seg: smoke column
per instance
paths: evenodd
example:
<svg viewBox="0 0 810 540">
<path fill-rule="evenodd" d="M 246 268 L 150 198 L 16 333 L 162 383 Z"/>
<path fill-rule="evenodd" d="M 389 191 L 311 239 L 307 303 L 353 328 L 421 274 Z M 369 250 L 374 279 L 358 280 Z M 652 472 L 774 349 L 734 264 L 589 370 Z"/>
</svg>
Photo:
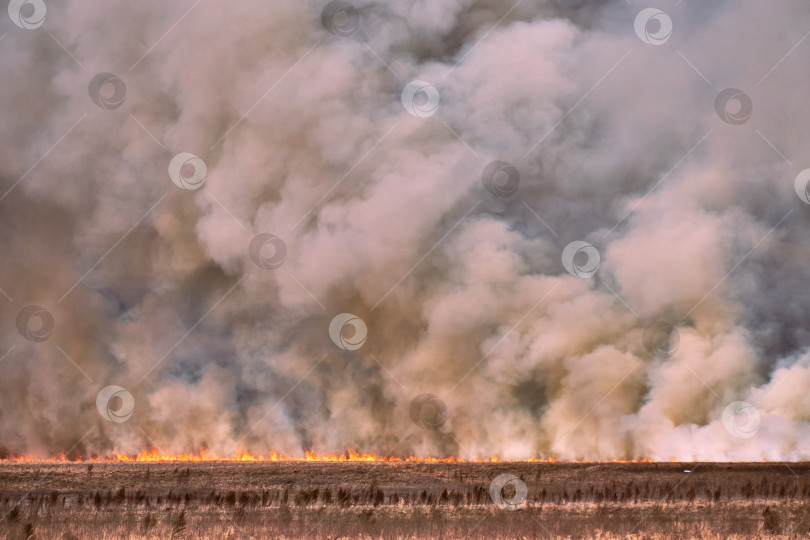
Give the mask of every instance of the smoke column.
<svg viewBox="0 0 810 540">
<path fill-rule="evenodd" d="M 259 453 L 339 452 L 348 447 L 379 454 L 519 458 L 550 455 L 563 459 L 797 460 L 810 458 L 809 208 L 804 169 L 810 167 L 807 51 L 810 10 L 802 0 L 689 2 L 425 0 L 351 1 L 50 1 L 12 2 L 0 25 L 0 137 L 0 446 L 4 455 L 106 455 L 154 446 L 166 452 Z"/>
</svg>

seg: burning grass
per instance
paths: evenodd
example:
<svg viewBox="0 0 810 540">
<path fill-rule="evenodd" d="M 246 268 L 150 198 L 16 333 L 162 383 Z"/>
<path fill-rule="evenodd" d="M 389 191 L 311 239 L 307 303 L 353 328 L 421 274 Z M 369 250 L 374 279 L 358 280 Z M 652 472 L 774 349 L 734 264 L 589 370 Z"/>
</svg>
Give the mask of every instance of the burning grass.
<svg viewBox="0 0 810 540">
<path fill-rule="evenodd" d="M 216 461 L 233 462 L 413 462 L 440 463 L 491 463 L 510 462 L 510 460 L 502 460 L 496 456 L 485 459 L 463 459 L 453 456 L 440 458 L 411 456 L 402 458 L 394 456 L 380 456 L 373 453 L 361 453 L 348 448 L 343 454 L 318 454 L 306 449 L 303 457 L 285 455 L 273 450 L 266 455 L 254 454 L 244 450 L 237 451 L 234 455 L 225 457 L 211 454 L 203 447 L 198 454 L 182 453 L 178 454 L 163 452 L 154 447 L 142 451 L 135 456 L 115 452 L 110 457 L 92 457 L 84 460 L 80 455 L 68 457 L 61 453 L 58 457 L 42 458 L 31 456 L 19 456 L 7 457 L 2 460 L 18 463 L 29 462 L 48 462 L 53 463 L 77 461 L 83 461 L 95 463 L 106 462 L 212 462 Z M 527 459 L 511 462 L 528 463 L 558 463 L 554 457 L 537 458 L 531 457 Z M 638 459 L 636 460 L 610 460 L 602 463 L 652 463 L 652 459 Z"/>
<path fill-rule="evenodd" d="M 328 461 L 230 462 L 36 462 L 0 463 L 0 536 L 11 538 L 302 538 L 552 538 L 559 537 L 582 538 L 805 538 L 810 532 L 810 464 L 681 464 L 659 463 L 614 464 L 558 463 L 450 463 L 367 461 L 359 460 L 336 463 Z M 512 512 L 496 507 L 489 495 L 490 481 L 501 473 L 515 474 L 529 486 L 526 508 Z"/>
</svg>

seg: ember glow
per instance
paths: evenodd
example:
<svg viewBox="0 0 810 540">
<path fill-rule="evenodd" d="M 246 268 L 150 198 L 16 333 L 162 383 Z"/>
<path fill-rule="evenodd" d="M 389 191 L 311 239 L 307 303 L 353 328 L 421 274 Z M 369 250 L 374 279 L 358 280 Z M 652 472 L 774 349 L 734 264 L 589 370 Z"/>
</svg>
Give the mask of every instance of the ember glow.
<svg viewBox="0 0 810 540">
<path fill-rule="evenodd" d="M 2 461 L 18 463 L 62 463 L 77 462 L 100 463 L 157 462 L 406 462 L 429 463 L 553 463 L 562 462 L 552 457 L 528 458 L 524 460 L 503 460 L 494 455 L 487 458 L 463 459 L 454 456 L 441 458 L 412 456 L 403 458 L 377 455 L 373 453 L 363 453 L 350 449 L 341 454 L 317 454 L 307 449 L 303 457 L 285 455 L 272 450 L 267 454 L 253 454 L 245 450 L 240 450 L 231 456 L 221 456 L 210 454 L 204 447 L 197 453 L 181 453 L 177 454 L 164 452 L 152 447 L 133 456 L 116 452 L 114 456 L 85 458 L 78 456 L 74 459 L 70 459 L 63 454 L 49 458 L 40 458 L 28 456 L 16 456 Z M 651 458 L 630 460 L 580 461 L 580 463 L 653 463 Z"/>
</svg>

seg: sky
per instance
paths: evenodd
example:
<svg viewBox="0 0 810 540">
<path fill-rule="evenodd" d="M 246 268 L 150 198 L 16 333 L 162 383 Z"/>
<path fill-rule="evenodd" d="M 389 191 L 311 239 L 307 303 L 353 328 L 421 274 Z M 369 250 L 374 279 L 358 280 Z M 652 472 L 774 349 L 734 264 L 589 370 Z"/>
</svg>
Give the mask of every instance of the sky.
<svg viewBox="0 0 810 540">
<path fill-rule="evenodd" d="M 161 2 L 12 0 L 0 19 L 0 348 L 0 454 L 41 456 L 134 453 L 153 446 L 165 452 L 260 453 L 340 452 L 348 448 L 385 455 L 582 459 L 797 460 L 810 458 L 810 363 L 809 168 L 810 6 L 800 0 L 649 1 L 543 0 L 240 1 L 192 0 Z"/>
</svg>

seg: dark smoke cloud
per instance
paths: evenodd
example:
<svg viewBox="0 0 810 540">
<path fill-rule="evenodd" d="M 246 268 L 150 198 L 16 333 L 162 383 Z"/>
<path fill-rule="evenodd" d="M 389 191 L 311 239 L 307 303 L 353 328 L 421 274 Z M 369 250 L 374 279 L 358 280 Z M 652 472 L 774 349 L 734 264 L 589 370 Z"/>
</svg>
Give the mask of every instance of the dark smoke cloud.
<svg viewBox="0 0 810 540">
<path fill-rule="evenodd" d="M 562 458 L 807 459 L 810 439 L 810 372 L 803 357 L 810 347 L 807 248 L 810 208 L 795 195 L 794 179 L 807 165 L 808 6 L 798 0 L 658 3 L 675 28 L 663 45 L 644 44 L 633 24 L 644 4 L 594 1 L 503 2 L 466 0 L 354 2 L 360 27 L 336 36 L 321 24 L 325 1 L 213 2 L 49 2 L 43 26 L 25 30 L 5 17 L 0 25 L 0 104 L 0 221 L 1 353 L 0 444 L 7 452 L 39 455 L 133 453 L 152 444 L 165 451 L 256 452 L 339 452 L 348 447 L 379 453 L 519 457 L 551 454 Z M 207 171 L 202 189 L 181 189 L 167 174 L 173 156 L 186 152 L 200 157 Z M 118 385 L 134 396 L 135 411 L 125 422 L 108 421 L 95 406 L 101 388 Z M 563 249 L 573 241 L 586 241 L 598 251 L 601 265 L 592 277 L 574 277 L 562 262 Z M 401 104 L 402 89 L 416 79 L 438 89 L 438 111 L 420 119 Z M 329 335 L 330 322 L 341 313 L 355 314 L 368 329 L 361 348 L 340 348 Z M 724 88 L 742 89 L 754 110 L 739 126 L 722 121 L 714 101 Z M 481 171 L 498 159 L 513 166 L 520 176 L 515 194 L 484 187 Z M 40 342 L 21 335 L 39 325 L 17 327 L 18 314 L 29 304 L 43 308 L 54 318 L 53 332 Z M 427 410 L 415 422 L 410 402 L 425 393 L 438 397 L 445 408 Z M 661 320 L 668 342 L 645 348 L 644 329 Z M 287 254 L 250 247 L 259 233 L 282 241 Z M 749 403 L 757 414 L 724 421 L 723 412 L 736 401 Z M 97 92 L 99 73 L 114 74 L 123 82 Z"/>
</svg>

